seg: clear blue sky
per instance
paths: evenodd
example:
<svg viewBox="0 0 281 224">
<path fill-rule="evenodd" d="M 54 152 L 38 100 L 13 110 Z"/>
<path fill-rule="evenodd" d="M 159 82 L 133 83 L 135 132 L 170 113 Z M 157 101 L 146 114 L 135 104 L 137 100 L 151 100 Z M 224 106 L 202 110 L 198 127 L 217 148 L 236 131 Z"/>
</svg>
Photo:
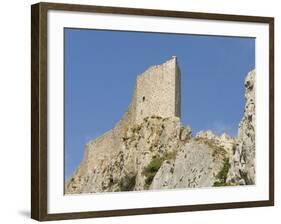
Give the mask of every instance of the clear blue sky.
<svg viewBox="0 0 281 224">
<path fill-rule="evenodd" d="M 255 68 L 255 39 L 249 38 L 191 35 L 162 34 L 158 33 L 124 32 L 78 29 L 70 29 L 66 28 L 64 32 L 65 36 L 65 177 L 68 178 L 74 171 L 79 164 L 83 156 L 84 146 L 88 141 L 97 137 L 115 126 L 126 110 L 131 100 L 137 75 L 145 71 L 149 66 L 163 63 L 174 55 L 177 56 L 181 72 L 182 124 L 191 126 L 194 135 L 201 130 L 211 130 L 217 134 L 225 132 L 230 135 L 236 136 L 238 125 L 242 117 L 244 108 L 244 88 L 243 84 L 245 76 L 251 69 Z"/>
</svg>

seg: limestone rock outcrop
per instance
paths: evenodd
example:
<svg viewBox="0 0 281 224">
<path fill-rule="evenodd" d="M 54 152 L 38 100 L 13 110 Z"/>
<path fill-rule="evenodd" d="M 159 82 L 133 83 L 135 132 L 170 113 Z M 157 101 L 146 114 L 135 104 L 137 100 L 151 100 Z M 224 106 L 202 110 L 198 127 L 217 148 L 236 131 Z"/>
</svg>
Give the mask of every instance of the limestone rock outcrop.
<svg viewBox="0 0 281 224">
<path fill-rule="evenodd" d="M 216 145 L 225 149 L 229 155 L 233 152 L 233 148 L 235 143 L 235 138 L 230 137 L 230 136 L 225 133 L 224 133 L 219 136 L 216 135 L 210 130 L 206 131 L 201 131 L 196 134 L 195 138 L 198 139 L 206 139 L 215 143 Z"/>
<path fill-rule="evenodd" d="M 245 184 L 253 184 L 255 180 L 255 131 L 254 72 L 250 72 L 245 81 L 246 93 L 246 103 L 244 116 L 239 126 L 239 133 L 237 139 L 224 134 L 218 136 L 209 131 L 202 131 L 193 136 L 191 128 L 180 123 L 180 72 L 175 56 L 172 59 L 161 65 L 151 67 L 138 77 L 131 104 L 121 120 L 114 128 L 98 138 L 91 141 L 85 146 L 84 158 L 75 172 L 65 184 L 65 194 L 71 194 L 105 192 L 132 191 L 163 189 L 206 187 Z"/>
<path fill-rule="evenodd" d="M 222 168 L 224 163 L 224 158 L 226 158 L 226 151 L 221 147 L 217 152 L 215 147 L 211 147 L 207 144 L 195 141 L 191 141 L 183 146 L 176 156 L 175 160 L 169 161 L 170 160 L 165 161 L 159 170 L 156 174 L 150 187 L 150 189 L 167 189 L 184 188 L 207 187 L 213 186 L 217 179 L 217 175 Z"/>
<path fill-rule="evenodd" d="M 188 130 L 180 125 L 179 117 L 167 118 L 153 116 L 144 119 L 143 123 L 130 126 L 128 128 L 121 140 L 120 148 L 115 147 L 116 153 L 105 157 L 93 159 L 91 160 L 97 163 L 89 164 L 83 163 L 74 176 L 67 184 L 66 188 L 68 193 L 84 193 L 121 191 L 138 190 L 148 189 L 150 184 L 149 175 L 162 165 L 163 160 L 172 160 L 186 142 L 190 140 L 191 136 L 187 134 Z M 151 167 L 151 170 L 146 169 L 151 162 L 155 161 L 155 167 Z M 84 164 L 87 164 L 88 168 L 83 168 Z"/>
<path fill-rule="evenodd" d="M 164 118 L 153 116 L 144 119 L 142 123 L 129 126 L 121 140 L 120 147 L 115 147 L 116 153 L 95 159 L 93 158 L 88 162 L 83 162 L 79 169 L 66 185 L 67 193 L 86 193 L 103 192 L 126 191 L 152 189 L 168 189 L 190 187 L 205 187 L 212 186 L 217 180 L 217 175 L 223 167 L 225 159 L 228 158 L 227 147 L 219 144 L 214 140 L 202 137 L 193 139 L 190 127 L 183 127 L 177 117 Z M 96 163 L 92 163 L 90 161 L 95 161 Z M 88 152 L 87 158 L 90 156 Z"/>
<path fill-rule="evenodd" d="M 231 168 L 230 168 L 227 180 L 230 183 L 239 183 L 240 185 L 251 184 L 255 184 L 255 122 L 255 79 L 256 73 L 254 69 L 253 71 L 249 72 L 245 79 L 245 96 L 246 102 L 244 111 L 244 115 L 239 125 L 238 134 L 235 146 L 233 150 L 233 155 L 231 155 L 230 160 Z"/>
</svg>

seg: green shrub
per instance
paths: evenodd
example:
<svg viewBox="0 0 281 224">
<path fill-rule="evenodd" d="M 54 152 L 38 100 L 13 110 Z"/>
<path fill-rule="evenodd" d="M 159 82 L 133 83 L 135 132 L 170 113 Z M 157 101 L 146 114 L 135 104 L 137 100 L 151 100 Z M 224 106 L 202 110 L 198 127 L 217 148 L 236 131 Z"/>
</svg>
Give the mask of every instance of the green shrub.
<svg viewBox="0 0 281 224">
<path fill-rule="evenodd" d="M 157 172 L 160 168 L 164 160 L 162 159 L 164 158 L 153 158 L 148 165 L 144 168 L 143 173 L 144 174 L 146 178 L 145 179 L 145 187 L 148 188 L 152 182 L 154 177 L 155 176 Z"/>
<path fill-rule="evenodd" d="M 145 167 L 143 171 L 143 176 L 144 174 L 146 178 L 145 181 L 145 187 L 148 189 L 152 182 L 154 178 L 154 177 L 162 165 L 162 163 L 166 160 L 174 160 L 176 157 L 176 151 L 172 151 L 174 152 L 165 153 L 162 157 L 153 157 L 149 164 Z"/>
<path fill-rule="evenodd" d="M 230 167 L 229 158 L 225 158 L 224 161 L 223 167 L 217 175 L 216 178 L 219 179 L 215 182 L 214 182 L 213 186 L 217 187 L 222 186 L 230 186 L 228 185 L 230 184 L 226 183 L 227 175 L 229 171 Z"/>
<path fill-rule="evenodd" d="M 145 187 L 148 189 L 152 182 L 154 177 L 161 166 L 164 160 L 163 158 L 153 158 L 149 164 L 145 167 L 143 173 L 145 176 L 146 177 L 145 182 Z"/>
<path fill-rule="evenodd" d="M 145 169 L 146 172 L 150 173 L 157 172 L 161 166 L 163 162 L 163 159 L 161 158 L 156 158 L 152 159 L 150 163 L 149 163 Z"/>
</svg>

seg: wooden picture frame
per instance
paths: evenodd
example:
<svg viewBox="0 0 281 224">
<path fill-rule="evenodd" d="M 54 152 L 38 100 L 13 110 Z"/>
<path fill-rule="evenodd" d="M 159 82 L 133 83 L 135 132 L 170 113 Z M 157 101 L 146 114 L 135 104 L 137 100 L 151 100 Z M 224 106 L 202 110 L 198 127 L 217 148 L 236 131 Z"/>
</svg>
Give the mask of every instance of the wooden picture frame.
<svg viewBox="0 0 281 224">
<path fill-rule="evenodd" d="M 274 18 L 268 17 L 215 14 L 198 12 L 169 11 L 163 10 L 110 7 L 83 5 L 48 3 L 39 3 L 31 6 L 31 38 L 32 42 L 31 47 L 31 118 L 32 116 L 31 127 L 32 140 L 31 143 L 31 187 L 31 218 L 41 221 L 67 219 L 73 219 L 133 215 L 164 213 L 222 209 L 270 206 L 274 206 Z M 95 13 L 114 14 L 144 16 L 172 18 L 183 18 L 216 21 L 239 22 L 266 24 L 269 26 L 269 69 L 269 134 L 269 163 L 268 200 L 245 201 L 239 202 L 189 205 L 139 208 L 121 209 L 97 211 L 70 212 L 60 213 L 49 213 L 48 210 L 48 96 L 48 57 L 47 53 L 48 45 L 48 13 L 50 10 L 55 11 L 77 12 L 84 13 Z"/>
</svg>

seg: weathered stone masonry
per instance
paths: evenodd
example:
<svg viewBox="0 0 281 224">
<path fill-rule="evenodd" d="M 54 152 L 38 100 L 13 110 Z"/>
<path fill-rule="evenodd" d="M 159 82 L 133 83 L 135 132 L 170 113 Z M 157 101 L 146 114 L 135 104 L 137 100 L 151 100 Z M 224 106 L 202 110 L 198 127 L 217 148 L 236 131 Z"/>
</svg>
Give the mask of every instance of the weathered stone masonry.
<svg viewBox="0 0 281 224">
<path fill-rule="evenodd" d="M 180 118 L 181 114 L 181 107 L 180 90 L 181 82 L 180 84 L 181 75 L 179 67 L 177 63 L 177 57 L 174 57 L 163 64 L 149 67 L 145 72 L 138 76 L 136 81 L 135 88 L 132 100 L 127 112 L 125 114 L 119 123 L 122 127 L 126 123 L 140 123 L 146 117 L 154 116 L 167 117 L 175 117 L 175 116 Z"/>
<path fill-rule="evenodd" d="M 180 71 L 177 65 L 177 60 L 175 56 L 173 58 L 160 66 L 152 66 L 141 75 L 137 79 L 134 98 L 135 96 L 135 122 L 138 123 L 142 122 L 145 117 L 155 116 L 166 117 L 173 117 L 175 116 L 180 117 Z"/>
</svg>

